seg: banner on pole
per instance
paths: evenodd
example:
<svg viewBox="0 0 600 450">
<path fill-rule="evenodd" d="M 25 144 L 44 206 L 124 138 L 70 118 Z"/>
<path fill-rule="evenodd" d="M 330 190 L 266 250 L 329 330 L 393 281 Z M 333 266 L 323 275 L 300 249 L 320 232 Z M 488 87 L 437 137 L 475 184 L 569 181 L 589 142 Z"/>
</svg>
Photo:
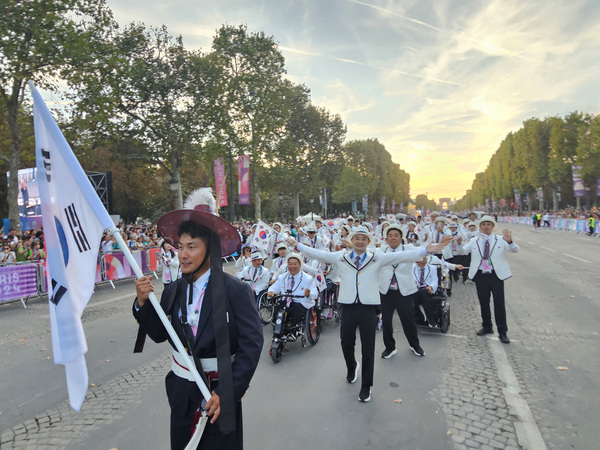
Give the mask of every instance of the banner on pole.
<svg viewBox="0 0 600 450">
<path fill-rule="evenodd" d="M 250 205 L 249 186 L 249 156 L 245 155 L 240 155 L 238 158 L 238 185 L 239 201 L 239 205 Z"/>
<path fill-rule="evenodd" d="M 385 201 L 386 197 L 382 197 L 381 199 L 380 208 L 380 213 L 384 213 L 385 207 Z"/>
<path fill-rule="evenodd" d="M 514 188 L 515 202 L 517 207 L 520 208 L 521 206 L 521 196 L 519 190 L 515 189 Z"/>
<path fill-rule="evenodd" d="M 396 203 L 395 199 L 392 199 L 391 204 L 392 215 L 393 214 L 395 214 L 396 208 Z"/>
<path fill-rule="evenodd" d="M 581 166 L 579 165 L 573 165 L 572 168 L 573 185 L 574 197 L 584 197 L 585 193 L 584 184 L 580 174 Z"/>
<path fill-rule="evenodd" d="M 216 202 L 219 207 L 228 206 L 226 186 L 226 182 L 225 171 L 223 163 L 221 158 L 219 158 L 214 160 L 214 173 L 215 177 L 216 197 Z"/>
</svg>

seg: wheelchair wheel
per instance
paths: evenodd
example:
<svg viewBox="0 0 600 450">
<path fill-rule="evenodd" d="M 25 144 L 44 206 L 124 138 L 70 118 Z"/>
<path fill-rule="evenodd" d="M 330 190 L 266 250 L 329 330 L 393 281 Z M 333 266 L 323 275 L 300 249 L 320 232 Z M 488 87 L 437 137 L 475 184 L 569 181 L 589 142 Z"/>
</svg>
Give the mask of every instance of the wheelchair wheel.
<svg viewBox="0 0 600 450">
<path fill-rule="evenodd" d="M 305 326 L 305 336 L 312 347 L 318 342 L 320 336 L 321 330 L 321 321 L 319 312 L 313 307 L 307 311 L 306 315 Z"/>
<path fill-rule="evenodd" d="M 257 303 L 257 307 L 260 319 L 263 325 L 270 323 L 273 317 L 274 307 L 272 300 L 267 297 L 267 291 L 262 291 L 258 296 Z"/>
<path fill-rule="evenodd" d="M 447 333 L 449 328 L 450 322 L 450 307 L 447 303 L 442 312 L 441 320 L 441 324 L 440 328 L 442 333 Z"/>
<path fill-rule="evenodd" d="M 283 354 L 283 346 L 282 342 L 273 342 L 270 351 L 270 355 L 273 362 L 276 363 L 280 362 L 282 358 Z"/>
</svg>

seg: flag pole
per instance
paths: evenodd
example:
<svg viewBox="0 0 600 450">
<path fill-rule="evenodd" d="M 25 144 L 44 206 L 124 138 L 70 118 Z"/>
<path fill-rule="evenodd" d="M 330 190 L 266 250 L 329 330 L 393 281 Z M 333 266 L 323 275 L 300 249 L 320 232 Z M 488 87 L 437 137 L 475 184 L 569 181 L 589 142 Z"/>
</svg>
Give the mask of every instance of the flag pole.
<svg viewBox="0 0 600 450">
<path fill-rule="evenodd" d="M 206 401 L 211 398 L 211 393 L 203 381 L 197 369 L 195 364 L 191 359 L 176 333 L 171 323 L 167 317 L 155 295 L 154 292 L 149 292 L 149 299 L 152 304 L 165 328 L 193 377 L 201 392 Z M 113 225 L 107 230 L 116 240 L 125 257 L 134 271 L 137 279 L 143 277 L 144 275 L 134 258 L 122 237 L 117 227 Z"/>
</svg>

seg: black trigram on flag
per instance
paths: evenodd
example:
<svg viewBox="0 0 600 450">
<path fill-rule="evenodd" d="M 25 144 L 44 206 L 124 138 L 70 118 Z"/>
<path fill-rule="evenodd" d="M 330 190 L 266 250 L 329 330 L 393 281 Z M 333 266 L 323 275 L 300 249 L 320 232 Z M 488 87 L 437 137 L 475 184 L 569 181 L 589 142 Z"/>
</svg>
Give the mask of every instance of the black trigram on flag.
<svg viewBox="0 0 600 450">
<path fill-rule="evenodd" d="M 86 236 L 79 220 L 74 204 L 70 204 L 67 208 L 64 209 L 69 225 L 71 231 L 74 239 L 81 254 L 82 253 L 90 250 L 90 246 Z"/>
</svg>

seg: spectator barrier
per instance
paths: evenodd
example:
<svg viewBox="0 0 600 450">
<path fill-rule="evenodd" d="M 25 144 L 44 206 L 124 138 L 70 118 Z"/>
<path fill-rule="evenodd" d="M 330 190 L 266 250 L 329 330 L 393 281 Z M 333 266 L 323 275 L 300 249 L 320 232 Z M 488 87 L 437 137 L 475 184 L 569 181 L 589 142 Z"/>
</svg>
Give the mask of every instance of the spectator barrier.
<svg viewBox="0 0 600 450">
<path fill-rule="evenodd" d="M 589 232 L 588 222 L 584 219 L 573 219 L 551 218 L 549 220 L 550 228 L 579 232 Z M 506 216 L 504 217 L 499 217 L 498 220 L 501 223 L 512 223 L 533 226 L 533 221 L 531 217 L 526 217 Z M 599 232 L 598 228 L 600 225 L 596 225 L 595 229 L 595 233 Z"/>
<path fill-rule="evenodd" d="M 25 309 L 26 303 L 31 296 L 40 295 L 47 293 L 46 262 L 22 262 L 20 263 L 10 263 L 0 266 L 0 303 L 16 300 L 20 300 Z M 134 276 L 134 272 L 122 252 L 116 251 L 99 254 L 95 280 L 96 284 L 108 281 L 114 289 L 113 281 Z M 147 250 L 137 250 L 132 252 L 137 263 L 145 274 L 153 274 L 158 278 L 156 272 L 162 269 L 159 256 L 161 248 L 152 248 Z"/>
</svg>

